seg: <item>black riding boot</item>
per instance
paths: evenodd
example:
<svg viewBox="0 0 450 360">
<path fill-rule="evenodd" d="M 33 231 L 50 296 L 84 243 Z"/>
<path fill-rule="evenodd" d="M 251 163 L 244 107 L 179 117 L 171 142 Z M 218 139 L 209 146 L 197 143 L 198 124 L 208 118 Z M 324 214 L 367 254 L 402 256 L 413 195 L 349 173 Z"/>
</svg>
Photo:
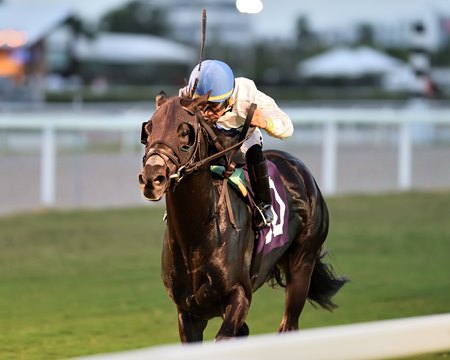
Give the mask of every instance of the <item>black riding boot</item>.
<svg viewBox="0 0 450 360">
<path fill-rule="evenodd" d="M 250 182 L 255 195 L 255 201 L 257 208 L 255 210 L 253 223 L 255 228 L 262 229 L 273 221 L 272 204 L 266 160 L 262 154 L 262 150 L 260 146 L 255 145 L 248 150 L 247 157 L 247 163 Z M 253 163 L 251 160 L 255 160 L 256 157 L 259 161 Z M 256 156 L 251 156 L 256 154 Z"/>
</svg>

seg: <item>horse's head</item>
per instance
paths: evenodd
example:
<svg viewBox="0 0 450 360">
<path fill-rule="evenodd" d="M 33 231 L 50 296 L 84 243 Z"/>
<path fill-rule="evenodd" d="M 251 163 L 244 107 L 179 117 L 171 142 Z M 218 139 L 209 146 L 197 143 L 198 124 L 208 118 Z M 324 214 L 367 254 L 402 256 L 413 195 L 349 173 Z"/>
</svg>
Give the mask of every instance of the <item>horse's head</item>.
<svg viewBox="0 0 450 360">
<path fill-rule="evenodd" d="M 200 144 L 202 140 L 201 131 L 198 118 L 199 114 L 197 110 L 199 105 L 204 104 L 208 99 L 208 94 L 194 99 L 186 99 L 178 97 L 167 98 L 166 94 L 161 92 L 156 101 L 156 110 L 151 119 L 144 125 L 141 140 L 146 145 L 142 171 L 139 175 L 139 182 L 144 195 L 148 200 L 159 201 L 165 192 L 181 180 L 184 170 L 195 161 L 195 158 L 199 156 Z"/>
</svg>

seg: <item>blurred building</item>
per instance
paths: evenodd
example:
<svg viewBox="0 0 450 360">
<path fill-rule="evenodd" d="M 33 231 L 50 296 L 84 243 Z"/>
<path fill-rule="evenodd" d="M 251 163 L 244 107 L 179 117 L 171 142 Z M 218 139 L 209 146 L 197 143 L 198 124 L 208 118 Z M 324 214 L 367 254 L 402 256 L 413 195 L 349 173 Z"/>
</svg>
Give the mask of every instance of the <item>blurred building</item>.
<svg viewBox="0 0 450 360">
<path fill-rule="evenodd" d="M 153 0 L 141 0 L 145 3 L 149 3 L 167 10 L 168 19 L 172 27 L 174 37 L 178 40 L 188 43 L 193 43 L 200 44 L 201 40 L 201 28 L 202 10 L 204 7 L 207 11 L 207 37 L 208 46 L 212 46 L 214 43 L 223 44 L 230 44 L 236 47 L 248 45 L 252 42 L 253 36 L 248 15 L 242 14 L 236 9 L 236 0 L 165 0 L 164 2 Z"/>
<path fill-rule="evenodd" d="M 422 22 L 427 29 L 424 39 L 424 46 L 430 51 L 434 51 L 443 45 L 449 37 L 450 31 L 450 15 L 446 16 L 430 10 L 415 16 L 406 16 L 402 19 L 396 22 L 389 22 L 383 21 L 362 23 L 369 26 L 373 36 L 373 41 L 375 45 L 385 48 L 390 48 L 409 49 L 411 42 L 411 24 L 418 21 Z M 319 31 L 318 35 L 323 44 L 329 46 L 333 46 L 338 43 L 342 43 L 347 44 L 356 42 L 358 38 L 358 31 L 361 23 L 357 24 L 352 23 L 342 27 Z"/>
<path fill-rule="evenodd" d="M 40 101 L 43 97 L 44 80 L 46 72 L 46 40 L 50 33 L 60 26 L 73 15 L 72 10 L 65 6 L 24 6 L 0 4 L 0 97 L 1 101 L 24 100 Z"/>
<path fill-rule="evenodd" d="M 354 48 L 339 46 L 312 57 L 300 63 L 298 69 L 303 76 L 310 77 L 340 77 L 357 78 L 365 76 L 378 76 L 397 69 L 400 66 L 404 64 L 401 61 L 380 51 L 367 46 L 363 46 Z"/>
<path fill-rule="evenodd" d="M 171 40 L 151 35 L 124 33 L 110 33 L 104 32 L 96 35 L 93 39 L 83 38 L 78 39 L 74 47 L 74 56 L 80 64 L 80 74 L 86 83 L 93 84 L 100 82 L 104 83 L 125 85 L 130 84 L 142 85 L 159 84 L 172 84 L 183 85 L 182 82 L 198 59 L 198 51 L 187 45 Z"/>
<path fill-rule="evenodd" d="M 106 90 L 109 84 L 146 84 L 175 83 L 179 86 L 192 67 L 198 60 L 198 50 L 176 41 L 154 36 L 138 34 L 100 33 L 88 35 L 75 29 L 74 25 L 80 25 L 77 13 L 69 7 L 56 5 L 29 5 L 25 6 L 4 4 L 0 3 L 0 101 L 43 102 L 46 91 L 61 93 L 66 90 L 70 93 L 79 93 L 82 84 L 93 85 L 95 89 Z M 201 27 L 197 21 L 197 29 Z M 197 20 L 202 17 L 200 12 Z"/>
<path fill-rule="evenodd" d="M 339 46 L 331 49 L 300 62 L 297 67 L 297 71 L 300 77 L 313 83 L 326 85 L 335 84 L 346 85 L 344 84 L 361 85 L 380 86 L 388 90 L 402 90 L 409 89 L 415 81 L 414 74 L 409 65 L 409 64 L 373 48 L 365 46 L 354 48 Z"/>
</svg>

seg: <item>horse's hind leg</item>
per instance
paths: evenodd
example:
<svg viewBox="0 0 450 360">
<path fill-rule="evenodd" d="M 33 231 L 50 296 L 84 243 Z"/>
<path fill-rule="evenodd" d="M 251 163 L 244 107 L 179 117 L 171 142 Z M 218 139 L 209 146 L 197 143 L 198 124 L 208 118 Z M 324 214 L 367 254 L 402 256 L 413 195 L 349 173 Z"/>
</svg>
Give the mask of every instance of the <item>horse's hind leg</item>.
<svg viewBox="0 0 450 360">
<path fill-rule="evenodd" d="M 223 322 L 221 327 L 215 338 L 217 340 L 227 339 L 236 336 L 244 336 L 248 335 L 247 328 L 244 322 L 248 312 L 249 306 L 249 301 L 242 286 L 239 285 L 234 287 L 230 294 L 223 316 Z"/>
<path fill-rule="evenodd" d="M 194 316 L 192 314 L 184 312 L 179 309 L 178 316 L 178 321 L 180 338 L 183 343 L 190 342 L 199 342 L 203 340 L 203 333 L 205 329 L 207 324 L 207 320 L 204 320 Z"/>
<path fill-rule="evenodd" d="M 316 254 L 313 254 L 301 252 L 299 246 L 295 246 L 295 250 L 289 255 L 285 271 L 286 279 L 285 308 L 283 317 L 278 331 L 283 332 L 295 330 L 298 330 L 299 317 L 304 307 L 308 294 L 312 273 L 314 269 Z"/>
</svg>

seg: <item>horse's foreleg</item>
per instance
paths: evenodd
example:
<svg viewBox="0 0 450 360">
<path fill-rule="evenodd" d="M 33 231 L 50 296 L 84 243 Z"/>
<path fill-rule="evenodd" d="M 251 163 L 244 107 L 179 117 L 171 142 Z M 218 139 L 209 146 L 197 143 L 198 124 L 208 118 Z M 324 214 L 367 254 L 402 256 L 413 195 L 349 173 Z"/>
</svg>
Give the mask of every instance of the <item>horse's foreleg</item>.
<svg viewBox="0 0 450 360">
<path fill-rule="evenodd" d="M 229 300 L 227 305 L 226 305 L 223 317 L 223 322 L 221 327 L 215 338 L 217 340 L 221 340 L 230 338 L 236 336 L 239 330 L 243 327 L 245 319 L 247 315 L 249 307 L 250 302 L 245 293 L 243 287 L 238 285 L 233 288 L 229 296 Z"/>
<path fill-rule="evenodd" d="M 308 294 L 311 279 L 311 275 L 314 269 L 315 257 L 308 257 L 303 254 L 298 254 L 293 254 L 289 260 L 288 270 L 286 268 L 286 279 L 285 308 L 283 317 L 278 331 L 282 332 L 298 330 L 299 318 L 305 304 Z"/>
<path fill-rule="evenodd" d="M 180 338 L 183 343 L 190 342 L 199 342 L 203 340 L 203 332 L 205 329 L 207 324 L 207 320 L 204 320 L 194 316 L 192 314 L 188 313 L 178 310 L 178 321 Z"/>
</svg>

